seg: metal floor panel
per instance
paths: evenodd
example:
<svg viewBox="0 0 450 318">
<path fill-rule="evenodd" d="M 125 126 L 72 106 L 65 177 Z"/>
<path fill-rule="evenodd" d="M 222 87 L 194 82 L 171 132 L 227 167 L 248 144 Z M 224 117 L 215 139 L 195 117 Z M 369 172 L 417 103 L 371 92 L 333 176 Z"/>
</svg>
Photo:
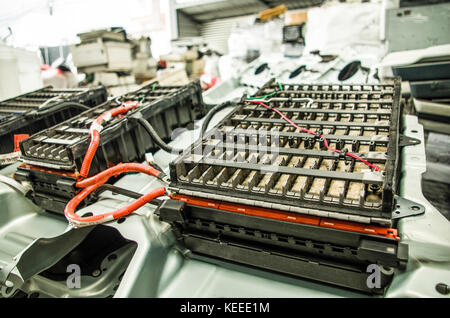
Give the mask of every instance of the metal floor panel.
<svg viewBox="0 0 450 318">
<path fill-rule="evenodd" d="M 201 261 L 188 258 L 182 255 L 183 250 L 175 245 L 174 238 L 168 224 L 161 222 L 152 214 L 155 208 L 147 204 L 121 223 L 113 222 L 106 225 L 118 229 L 122 236 L 138 243 L 136 249 L 114 297 L 317 297 L 365 297 L 365 295 L 351 291 L 301 279 L 297 279 L 227 262 L 219 262 L 206 259 Z M 450 224 L 431 204 L 426 201 L 421 192 L 420 181 L 421 174 L 425 171 L 425 152 L 422 144 L 404 148 L 403 154 L 406 158 L 403 164 L 403 176 L 400 187 L 402 196 L 413 200 L 426 206 L 425 214 L 399 220 L 401 239 L 410 245 L 410 261 L 406 270 L 397 272 L 385 297 L 443 297 L 435 289 L 436 284 L 443 283 L 450 284 Z M 66 220 L 47 214 L 36 216 L 38 208 L 6 186 L 0 184 L 2 205 L 6 204 L 11 207 L 9 217 L 0 221 L 2 236 L 11 229 L 23 233 L 34 231 L 33 236 L 57 235 L 63 233 L 66 227 Z M 136 174 L 124 176 L 117 185 L 143 193 L 157 186 L 157 182 L 150 177 Z M 97 203 L 80 210 L 80 215 L 89 210 L 100 213 L 125 204 L 130 199 L 105 192 Z M 423 138 L 422 129 L 415 116 L 405 116 L 406 135 Z M 194 131 L 186 131 L 171 145 L 189 143 L 198 133 L 198 129 Z M 155 160 L 167 171 L 170 154 L 160 151 L 155 154 Z M 45 226 L 35 227 L 43 222 Z M 35 286 L 31 284 L 29 291 Z M 222 116 L 229 110 L 224 110 Z"/>
</svg>

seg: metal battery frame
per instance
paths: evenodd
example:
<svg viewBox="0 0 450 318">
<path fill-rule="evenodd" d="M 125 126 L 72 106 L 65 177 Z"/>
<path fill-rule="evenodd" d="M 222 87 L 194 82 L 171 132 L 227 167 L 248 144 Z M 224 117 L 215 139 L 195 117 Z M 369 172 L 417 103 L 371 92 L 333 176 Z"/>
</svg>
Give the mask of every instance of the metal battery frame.
<svg viewBox="0 0 450 318">
<path fill-rule="evenodd" d="M 373 84 L 351 85 L 346 84 L 290 85 L 283 85 L 284 88 L 295 87 L 292 91 L 280 90 L 273 80 L 265 85 L 255 95 L 259 96 L 279 90 L 276 94 L 270 97 L 275 99 L 288 93 L 287 99 L 293 101 L 297 98 L 312 98 L 321 105 L 328 104 L 350 104 L 380 105 L 376 109 L 361 110 L 308 108 L 278 108 L 282 111 L 315 114 L 319 113 L 351 116 L 358 115 L 389 119 L 378 123 L 360 122 L 342 122 L 311 120 L 294 120 L 294 122 L 306 128 L 343 127 L 347 129 L 354 127 L 385 130 L 389 136 L 364 136 L 338 135 L 323 133 L 330 143 L 340 139 L 341 149 L 347 145 L 364 144 L 373 147 L 380 145 L 387 146 L 386 154 L 369 151 L 365 158 L 374 163 L 384 163 L 385 167 L 383 174 L 368 171 L 364 173 L 341 172 L 293 167 L 280 165 L 276 167 L 262 163 L 249 162 L 235 157 L 234 162 L 218 159 L 217 155 L 209 158 L 203 154 L 214 149 L 211 145 L 222 145 L 233 151 L 233 155 L 240 151 L 257 151 L 258 147 L 245 144 L 258 133 L 255 129 L 249 133 L 244 129 L 227 129 L 239 123 L 276 124 L 282 125 L 284 121 L 280 118 L 267 118 L 266 114 L 272 114 L 259 106 L 242 103 L 229 115 L 189 148 L 170 165 L 171 181 L 171 189 L 181 194 L 197 196 L 205 198 L 239 202 L 243 204 L 252 204 L 287 211 L 335 218 L 357 222 L 390 225 L 397 182 L 398 149 L 399 144 L 400 82 L 398 78 L 391 84 Z M 333 180 L 344 180 L 347 187 L 350 181 L 380 186 L 382 193 L 382 203 L 378 206 L 345 202 L 342 197 L 338 199 L 327 199 L 323 192 L 316 198 L 307 198 L 304 192 L 293 194 L 286 190 L 276 192 L 270 189 L 271 183 L 281 174 L 287 174 L 295 177 L 304 176 L 310 180 L 314 178 L 324 178 L 328 184 Z M 255 187 L 251 184 L 246 188 L 239 184 L 243 180 L 238 180 L 228 187 L 221 186 L 220 181 L 210 182 L 216 175 L 209 173 L 208 170 L 227 168 L 256 171 L 264 169 L 273 176 L 267 186 L 259 191 L 252 191 Z M 333 152 L 314 149 L 281 148 L 279 154 L 337 160 L 349 160 L 343 156 Z M 278 135 L 285 143 L 293 141 L 299 143 L 303 141 L 313 144 L 322 144 L 319 148 L 323 148 L 323 142 L 306 133 L 280 131 Z M 226 131 L 227 138 L 244 138 L 244 144 L 236 144 L 227 140 L 217 140 L 217 131 Z M 258 118 L 247 114 L 259 108 L 264 110 Z M 277 107 L 277 102 L 267 102 L 269 106 Z M 390 99 L 380 99 L 384 95 L 390 95 Z M 357 99 L 347 99 L 355 95 Z M 365 95 L 372 98 L 362 99 Z"/>
<path fill-rule="evenodd" d="M 66 102 L 74 102 L 82 104 L 86 106 L 93 107 L 105 102 L 107 98 L 107 94 L 104 87 L 67 89 L 54 89 L 50 87 L 44 87 L 44 88 L 20 95 L 0 102 L 0 136 L 2 141 L 0 144 L 0 153 L 13 152 L 13 136 L 16 134 L 34 134 L 66 120 L 80 114 L 83 110 L 74 106 L 63 108 L 58 106 Z"/>
<path fill-rule="evenodd" d="M 397 178 L 398 152 L 399 143 L 400 85 L 399 79 L 391 84 L 361 85 L 280 85 L 273 80 L 261 88 L 255 96 L 271 96 L 267 104 L 285 113 L 310 114 L 313 118 L 290 119 L 305 128 L 346 127 L 344 135 L 335 135 L 336 128 L 322 135 L 343 150 L 349 144 L 359 143 L 369 145 L 365 158 L 373 163 L 384 163 L 384 174 L 342 172 L 319 170 L 317 165 L 310 169 L 280 165 L 270 171 L 270 165 L 258 158 L 259 163 L 241 158 L 232 163 L 221 159 L 232 148 L 230 158 L 237 158 L 239 151 L 257 151 L 259 146 L 249 142 L 256 133 L 246 131 L 251 125 L 238 129 L 236 123 L 260 123 L 281 124 L 285 122 L 280 118 L 273 118 L 273 113 L 260 106 L 246 103 L 242 99 L 240 105 L 209 132 L 170 164 L 171 188 L 175 193 L 172 200 L 164 202 L 158 211 L 160 219 L 170 223 L 180 243 L 192 252 L 193 257 L 208 257 L 216 260 L 223 259 L 287 274 L 325 282 L 369 293 L 383 293 L 393 277 L 394 268 L 404 268 L 408 260 L 408 245 L 399 242 L 395 229 L 379 228 L 354 222 L 391 224 Z M 285 189 L 279 193 L 269 191 L 280 174 L 324 178 L 328 180 L 342 180 L 380 185 L 382 191 L 382 202 L 377 208 L 360 206 L 352 209 L 341 200 L 337 202 L 325 202 L 322 195 L 317 202 L 305 202 L 304 192 L 297 198 L 289 198 Z M 309 134 L 279 129 L 280 144 L 290 146 L 278 149 L 277 155 L 298 155 L 304 158 L 315 157 L 336 160 L 346 160 L 345 156 L 324 150 L 324 141 Z M 245 169 L 278 176 L 266 180 L 266 186 L 260 194 L 250 191 L 258 182 L 249 181 L 243 192 L 241 183 L 245 176 L 237 179 L 236 171 Z M 376 131 L 381 128 L 387 132 L 388 136 L 352 136 L 348 127 L 370 127 Z M 376 288 L 367 283 L 371 274 L 368 267 L 373 264 L 380 268 L 380 285 Z M 339 122 L 327 120 L 329 114 L 347 116 L 352 120 L 354 115 L 364 116 L 362 122 Z M 328 104 L 325 109 L 307 107 L 307 100 L 302 100 L 303 106 L 295 108 L 295 102 L 305 98 L 311 98 L 321 106 Z M 204 152 L 204 147 L 222 145 L 226 150 L 211 158 L 204 158 L 213 152 L 213 147 Z M 386 148 L 387 157 L 371 153 L 379 144 Z M 365 110 L 347 108 L 349 104 L 366 104 Z M 235 168 L 224 178 L 219 178 L 227 168 Z M 377 117 L 376 123 L 367 122 L 368 115 Z M 288 100 L 287 105 L 275 102 L 281 97 Z M 318 113 L 324 114 L 326 120 L 315 120 Z M 235 138 L 243 138 L 243 143 L 234 145 Z M 224 180 L 231 180 L 231 186 L 224 186 Z M 217 130 L 227 131 L 225 139 Z M 377 229 L 385 230 L 387 235 L 378 234 Z M 299 149 L 301 141 L 309 146 Z M 254 116 L 258 109 L 262 110 L 259 116 Z M 388 100 L 383 98 L 385 94 L 391 96 Z M 318 143 L 320 149 L 311 149 Z M 271 141 L 262 146 L 273 145 Z"/>
<path fill-rule="evenodd" d="M 135 121 L 129 121 L 130 117 L 139 112 L 150 122 L 163 140 L 170 140 L 172 130 L 176 127 L 181 127 L 204 115 L 205 109 L 201 95 L 201 88 L 197 81 L 184 86 L 157 86 L 150 84 L 136 91 L 119 97 L 120 101 L 139 101 L 143 105 L 123 116 L 114 117 L 102 130 L 97 160 L 94 160 L 91 172 L 93 174 L 107 168 L 109 162 L 115 163 L 119 161 L 126 162 L 141 158 L 145 152 L 157 149 L 156 143 L 144 140 L 145 132 Z M 118 106 L 118 102 L 108 101 L 69 120 L 33 136 L 21 142 L 22 161 L 29 164 L 54 169 L 73 171 L 80 168 L 85 152 L 90 144 L 89 127 L 94 119 L 107 110 Z M 115 149 L 111 148 L 112 140 L 118 141 Z M 168 116 L 167 112 L 171 112 L 174 116 Z M 120 152 L 119 158 L 113 159 L 119 155 L 115 154 Z"/>
<path fill-rule="evenodd" d="M 169 222 L 180 243 L 192 252 L 192 257 L 196 258 L 206 256 L 215 259 L 223 259 L 290 275 L 324 282 L 373 294 L 382 294 L 393 278 L 394 268 L 405 268 L 408 258 L 408 245 L 401 243 L 395 238 L 374 235 L 318 226 L 324 222 L 332 224 L 332 220 L 317 219 L 317 224 L 303 224 L 277 220 L 226 211 L 215 208 L 195 205 L 179 200 L 167 200 L 160 207 L 158 213 L 162 221 Z M 369 284 L 372 266 L 376 265 L 379 270 L 380 278 L 379 285 L 374 287 Z"/>
<path fill-rule="evenodd" d="M 134 92 L 119 97 L 119 101 L 109 101 L 81 114 L 74 118 L 33 136 L 20 143 L 24 164 L 19 167 L 15 174 L 17 180 L 31 182 L 33 189 L 33 201 L 39 206 L 50 212 L 62 213 L 67 203 L 77 192 L 74 185 L 77 180 L 76 172 L 80 169 L 86 151 L 90 142 L 89 133 L 89 125 L 97 116 L 111 108 L 117 107 L 118 103 L 130 100 L 140 101 L 142 106 L 122 116 L 112 119 L 101 132 L 100 143 L 90 169 L 90 176 L 121 162 L 142 162 L 145 158 L 145 153 L 159 148 L 132 116 L 139 115 L 150 122 L 163 140 L 170 141 L 173 128 L 186 126 L 205 114 L 206 110 L 202 99 L 200 83 L 196 81 L 184 86 L 157 86 L 152 83 Z M 65 160 L 61 160 L 61 156 L 66 156 Z"/>
</svg>

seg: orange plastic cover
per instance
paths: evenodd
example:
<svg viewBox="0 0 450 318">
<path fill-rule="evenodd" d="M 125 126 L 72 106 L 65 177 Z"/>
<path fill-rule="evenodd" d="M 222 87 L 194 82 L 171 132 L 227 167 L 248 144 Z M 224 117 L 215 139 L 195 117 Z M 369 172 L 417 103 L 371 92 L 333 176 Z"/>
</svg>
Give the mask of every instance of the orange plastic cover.
<svg viewBox="0 0 450 318">
<path fill-rule="evenodd" d="M 392 238 L 400 241 L 397 229 L 383 227 L 359 223 L 312 216 L 301 214 L 263 208 L 228 202 L 201 198 L 177 194 L 172 194 L 171 199 L 183 201 L 190 205 L 199 206 L 217 209 L 230 212 L 238 213 L 260 217 L 279 220 L 289 222 L 318 226 L 346 231 L 355 232 Z"/>
<path fill-rule="evenodd" d="M 20 151 L 20 147 L 19 145 L 20 141 L 21 141 L 29 137 L 29 134 L 15 134 L 14 137 L 14 150 L 12 151 L 16 152 Z"/>
<path fill-rule="evenodd" d="M 78 178 L 76 174 L 68 171 L 40 167 L 27 164 L 23 163 L 25 164 L 20 165 L 20 168 L 38 171 L 41 172 L 52 174 L 55 174 L 70 177 L 77 179 Z"/>
</svg>

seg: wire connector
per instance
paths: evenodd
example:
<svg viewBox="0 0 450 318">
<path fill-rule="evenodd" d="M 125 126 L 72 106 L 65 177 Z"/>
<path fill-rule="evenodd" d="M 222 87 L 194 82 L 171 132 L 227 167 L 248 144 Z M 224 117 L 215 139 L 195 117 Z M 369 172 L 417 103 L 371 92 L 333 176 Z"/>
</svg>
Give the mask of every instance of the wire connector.
<svg viewBox="0 0 450 318">
<path fill-rule="evenodd" d="M 104 127 L 100 124 L 97 122 L 95 121 L 91 124 L 90 129 L 90 130 L 94 130 L 100 133 L 103 129 Z"/>
<path fill-rule="evenodd" d="M 348 150 L 349 149 L 345 148 L 344 149 L 343 148 L 339 154 L 339 158 L 342 159 L 346 159 L 347 154 Z"/>
<path fill-rule="evenodd" d="M 109 122 L 107 121 L 111 120 L 112 116 L 111 112 L 108 112 L 104 115 L 103 120 L 105 122 Z"/>
<path fill-rule="evenodd" d="M 156 177 L 160 180 L 167 184 L 170 184 L 171 181 L 168 175 L 167 175 L 163 172 L 162 172 Z"/>
</svg>

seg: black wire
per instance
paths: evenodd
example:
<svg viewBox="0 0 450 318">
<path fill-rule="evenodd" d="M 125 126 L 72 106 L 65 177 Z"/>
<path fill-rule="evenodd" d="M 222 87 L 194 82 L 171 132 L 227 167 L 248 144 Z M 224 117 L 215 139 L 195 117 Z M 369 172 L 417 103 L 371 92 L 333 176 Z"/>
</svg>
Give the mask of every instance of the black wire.
<svg viewBox="0 0 450 318">
<path fill-rule="evenodd" d="M 231 101 L 228 101 L 221 104 L 217 105 L 210 110 L 205 117 L 201 128 L 201 137 L 204 135 L 207 130 L 209 124 L 211 120 L 217 112 L 227 107 L 233 106 L 237 104 L 236 103 Z"/>
<path fill-rule="evenodd" d="M 118 101 L 118 98 L 120 97 L 116 97 L 111 100 L 117 104 L 117 105 L 121 105 L 122 103 Z"/>
<path fill-rule="evenodd" d="M 109 184 L 104 184 L 100 186 L 90 195 L 97 197 L 102 193 L 106 191 L 110 191 L 114 193 L 126 196 L 134 199 L 138 199 L 143 196 L 143 194 L 129 190 L 122 188 Z M 149 202 L 150 204 L 159 206 L 164 200 L 163 200 L 156 198 L 155 199 Z"/>
<path fill-rule="evenodd" d="M 163 173 L 164 173 L 163 169 L 157 164 L 154 162 L 148 164 L 152 165 L 151 166 Z"/>
<path fill-rule="evenodd" d="M 204 103 L 206 109 L 211 109 L 218 104 L 214 104 Z"/>
<path fill-rule="evenodd" d="M 135 117 L 139 124 L 141 124 L 144 129 L 145 129 L 152 139 L 159 147 L 167 152 L 172 153 L 178 153 L 178 154 L 183 152 L 183 149 L 175 148 L 169 145 L 162 140 L 156 131 L 150 123 L 142 117 Z"/>
<path fill-rule="evenodd" d="M 30 113 L 29 116 L 32 116 L 37 114 L 40 115 L 44 115 L 48 113 L 52 113 L 59 110 L 67 108 L 78 108 L 83 110 L 84 111 L 89 110 L 90 108 L 82 104 L 74 102 L 65 102 L 58 104 L 54 107 L 50 106 L 49 105 L 48 109 L 42 110 L 37 110 L 37 113 Z"/>
<path fill-rule="evenodd" d="M 159 147 L 167 152 L 172 153 L 177 153 L 179 154 L 183 152 L 183 149 L 175 148 L 169 145 L 162 140 L 156 131 L 150 123 L 142 117 L 137 117 L 131 117 L 136 120 L 137 120 L 140 125 L 144 128 L 153 140 Z M 237 103 L 233 101 L 228 101 L 221 104 L 214 106 L 207 114 L 204 119 L 201 129 L 201 133 L 200 137 L 203 136 L 206 131 L 211 120 L 215 114 L 219 111 L 223 109 L 231 106 L 235 106 Z"/>
</svg>

